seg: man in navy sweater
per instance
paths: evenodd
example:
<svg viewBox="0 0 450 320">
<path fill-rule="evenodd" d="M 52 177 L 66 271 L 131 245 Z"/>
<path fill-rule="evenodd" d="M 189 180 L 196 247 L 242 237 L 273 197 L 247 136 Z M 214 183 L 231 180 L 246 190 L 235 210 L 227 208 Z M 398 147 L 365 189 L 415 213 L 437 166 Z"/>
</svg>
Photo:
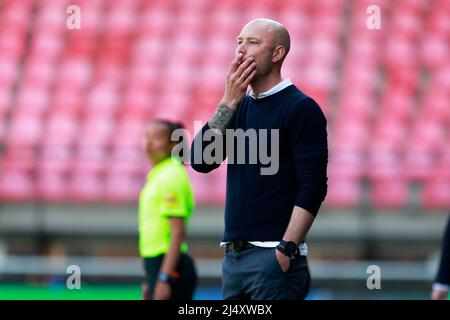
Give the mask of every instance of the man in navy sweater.
<svg viewBox="0 0 450 320">
<path fill-rule="evenodd" d="M 221 246 L 227 246 L 222 266 L 222 290 L 224 299 L 304 299 L 310 288 L 310 276 L 306 258 L 307 250 L 305 238 L 327 193 L 327 177 L 326 173 L 328 158 L 326 120 L 319 106 L 314 100 L 303 93 L 287 79 L 281 78 L 281 67 L 290 47 L 290 36 L 284 25 L 269 19 L 256 19 L 245 25 L 237 38 L 236 54 L 227 77 L 224 96 L 211 118 L 194 139 L 191 149 L 191 166 L 198 172 L 207 173 L 218 168 L 228 155 L 225 215 L 225 231 Z M 277 162 L 274 170 L 267 170 L 268 161 L 251 161 L 253 152 L 268 151 Z M 259 135 L 252 141 L 246 135 L 242 140 L 238 133 L 247 133 L 250 129 L 261 133 L 270 131 L 270 135 Z M 222 150 L 215 148 L 211 154 L 217 161 L 212 162 L 206 158 L 212 144 L 222 140 Z M 236 161 L 233 155 L 246 161 Z M 249 84 L 252 90 L 246 95 Z M 230 148 L 229 140 L 234 143 Z"/>
</svg>

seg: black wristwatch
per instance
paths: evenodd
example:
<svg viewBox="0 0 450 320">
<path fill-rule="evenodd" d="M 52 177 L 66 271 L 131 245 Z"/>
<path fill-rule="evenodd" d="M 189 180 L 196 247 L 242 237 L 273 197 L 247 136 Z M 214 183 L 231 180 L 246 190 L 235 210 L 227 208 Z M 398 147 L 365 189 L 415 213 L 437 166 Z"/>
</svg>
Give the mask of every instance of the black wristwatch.
<svg viewBox="0 0 450 320">
<path fill-rule="evenodd" d="M 158 276 L 158 280 L 162 282 L 170 282 L 171 278 L 169 274 L 165 273 L 159 273 Z"/>
<path fill-rule="evenodd" d="M 289 241 L 281 240 L 277 247 L 275 248 L 278 250 L 284 255 L 288 257 L 288 258 L 292 260 L 295 259 L 295 258 L 298 253 L 298 247 L 296 243 L 292 241 Z"/>
</svg>

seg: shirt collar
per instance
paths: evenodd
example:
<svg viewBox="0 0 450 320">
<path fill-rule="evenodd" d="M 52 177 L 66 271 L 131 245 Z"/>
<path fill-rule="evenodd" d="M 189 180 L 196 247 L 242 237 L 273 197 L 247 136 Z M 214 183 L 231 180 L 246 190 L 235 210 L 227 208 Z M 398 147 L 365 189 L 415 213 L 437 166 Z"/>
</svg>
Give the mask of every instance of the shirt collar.
<svg viewBox="0 0 450 320">
<path fill-rule="evenodd" d="M 254 99 L 260 99 L 274 94 L 280 91 L 293 84 L 289 78 L 287 79 L 285 79 L 267 91 L 260 94 L 259 95 L 257 98 L 255 97 L 252 90 L 250 90 L 249 95 Z"/>
<path fill-rule="evenodd" d="M 147 175 L 147 178 L 148 180 L 154 175 L 162 169 L 169 165 L 173 163 L 177 164 L 181 164 L 181 160 L 179 158 L 175 157 L 168 157 L 157 164 L 153 166 L 153 167 Z"/>
</svg>

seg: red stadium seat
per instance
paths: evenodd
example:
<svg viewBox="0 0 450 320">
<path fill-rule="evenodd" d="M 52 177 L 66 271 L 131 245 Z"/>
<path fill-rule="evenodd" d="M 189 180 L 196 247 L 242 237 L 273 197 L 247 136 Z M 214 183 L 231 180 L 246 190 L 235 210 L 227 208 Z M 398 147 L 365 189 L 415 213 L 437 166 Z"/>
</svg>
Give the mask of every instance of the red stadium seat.
<svg viewBox="0 0 450 320">
<path fill-rule="evenodd" d="M 30 58 L 29 62 L 24 71 L 22 82 L 25 87 L 30 86 L 34 86 L 38 85 L 42 88 L 48 88 L 53 82 L 55 78 L 56 72 L 56 68 L 51 64 L 46 62 L 40 61 L 31 60 Z M 32 59 L 37 59 L 36 57 Z"/>
<path fill-rule="evenodd" d="M 30 116 L 37 115 L 41 115 L 46 112 L 49 106 L 50 98 L 48 90 L 44 87 L 38 86 L 25 86 L 19 91 L 16 103 L 17 112 L 22 112 L 27 114 Z"/>
<path fill-rule="evenodd" d="M 349 83 L 349 88 L 354 88 L 358 91 L 355 92 L 349 89 L 344 89 L 341 94 L 341 97 L 339 103 L 339 113 L 337 117 L 347 118 L 352 120 L 350 121 L 365 122 L 373 116 L 375 112 L 375 107 L 373 99 L 373 95 L 368 91 L 357 90 L 359 87 Z"/>
<path fill-rule="evenodd" d="M 38 162 L 37 167 L 38 174 L 43 176 L 47 175 L 56 175 L 61 176 L 67 174 L 73 165 L 74 157 L 72 149 L 67 147 L 61 146 L 54 146 L 50 145 L 50 146 L 42 148 Z"/>
<path fill-rule="evenodd" d="M 0 113 L 0 144 L 4 144 L 4 141 L 6 133 L 5 122 L 4 117 L 4 113 Z"/>
<path fill-rule="evenodd" d="M 29 116 L 17 116 L 12 119 L 7 138 L 7 145 L 13 147 L 36 147 L 40 142 L 42 137 L 43 131 L 43 125 L 42 120 L 37 117 Z"/>
<path fill-rule="evenodd" d="M 428 29 L 430 34 L 437 34 L 445 37 L 450 32 L 450 28 L 448 24 L 448 14 L 449 10 L 448 7 L 448 3 L 441 6 L 445 8 L 440 7 L 440 5 L 436 5 L 435 10 L 428 16 L 428 20 L 427 31 Z M 444 7 L 447 5 L 447 8 Z"/>
<path fill-rule="evenodd" d="M 169 6 L 165 5 L 164 7 L 158 7 L 146 9 L 142 12 L 140 19 L 140 24 L 141 32 L 151 32 L 152 34 L 160 36 L 165 34 L 170 28 L 172 21 L 172 16 L 170 12 Z"/>
<path fill-rule="evenodd" d="M 449 51 L 450 49 L 447 41 L 442 36 L 430 34 L 423 40 L 422 44 L 421 57 L 424 65 L 432 69 L 439 69 L 440 67 L 448 62 Z"/>
<path fill-rule="evenodd" d="M 339 178 L 346 178 L 357 179 L 362 178 L 365 169 L 364 162 L 365 158 L 363 152 L 352 150 L 345 150 L 333 149 L 335 150 L 330 150 L 329 154 L 328 173 L 328 177 Z"/>
<path fill-rule="evenodd" d="M 139 57 L 135 57 L 131 66 L 128 74 L 125 81 L 128 86 L 132 88 L 139 87 L 147 88 L 152 93 L 159 85 L 159 69 L 153 66 L 157 64 L 155 60 L 155 62 L 144 60 L 139 60 Z M 144 57 L 148 57 L 147 52 Z"/>
<path fill-rule="evenodd" d="M 105 29 L 108 33 L 113 34 L 119 36 L 128 35 L 135 31 L 136 26 L 135 21 L 137 15 L 135 12 L 136 1 L 124 1 L 126 2 L 116 3 L 114 7 L 109 10 L 104 23 Z"/>
<path fill-rule="evenodd" d="M 36 31 L 35 30 L 32 42 L 31 52 L 32 56 L 40 59 L 41 63 L 45 62 L 48 63 L 55 63 L 62 53 L 65 45 L 63 37 L 56 31 L 61 29 L 58 26 L 57 28 L 53 28 Z M 58 16 L 62 17 L 63 23 L 65 23 L 65 19 L 62 15 L 57 13 Z M 59 21 L 56 23 L 60 23 Z"/>
<path fill-rule="evenodd" d="M 330 137 L 330 142 L 335 145 L 337 149 L 342 150 L 362 150 L 366 148 L 369 141 L 370 133 L 369 128 L 361 121 L 352 121 L 351 119 L 347 119 L 351 121 L 346 121 L 343 117 L 342 120 L 337 118 L 334 124 L 334 133 L 332 137 Z"/>
<path fill-rule="evenodd" d="M 2 170 L 8 172 L 17 172 L 17 171 L 28 174 L 32 173 L 36 165 L 36 152 L 33 148 L 25 147 L 17 147 L 11 146 L 6 148 L 0 159 L 1 167 Z"/>
<path fill-rule="evenodd" d="M 446 149 L 445 146 L 441 151 L 441 153 L 436 161 L 436 163 L 432 170 L 432 172 L 431 176 L 434 177 L 439 177 L 443 179 L 450 179 L 450 148 L 448 145 Z"/>
<path fill-rule="evenodd" d="M 25 30 L 16 29 L 9 25 L 3 25 L 0 32 L 0 51 L 4 56 L 13 57 L 15 56 L 18 57 L 22 56 L 25 50 Z"/>
<path fill-rule="evenodd" d="M 446 178 L 436 177 L 429 180 L 424 183 L 422 193 L 422 206 L 428 209 L 447 210 L 450 206 L 450 179 Z"/>
<path fill-rule="evenodd" d="M 105 197 L 106 201 L 114 203 L 132 203 L 137 204 L 139 199 L 139 193 L 145 183 L 145 178 L 141 176 L 125 175 L 112 172 L 106 179 Z"/>
<path fill-rule="evenodd" d="M 103 117 L 97 116 L 95 117 L 90 117 L 84 120 L 84 124 L 81 129 L 80 127 L 79 136 L 77 140 L 77 145 L 83 148 L 100 148 L 109 146 L 112 143 L 114 127 L 114 120 L 108 117 Z"/>
<path fill-rule="evenodd" d="M 52 147 L 63 146 L 67 147 L 75 145 L 75 143 L 79 137 L 79 120 L 73 116 L 66 115 L 62 114 L 52 114 L 47 120 L 44 137 L 42 144 L 44 146 Z"/>
<path fill-rule="evenodd" d="M 361 187 L 359 181 L 356 179 L 329 179 L 328 184 L 328 193 L 324 203 L 325 207 L 330 209 L 343 208 L 347 209 L 356 208 L 359 203 L 361 192 Z"/>
<path fill-rule="evenodd" d="M 2 171 L 0 174 L 0 199 L 3 201 L 29 201 L 33 200 L 34 194 L 34 188 L 33 181 L 32 177 L 28 174 L 22 171 L 15 170 L 13 171 Z"/>
<path fill-rule="evenodd" d="M 153 108 L 155 100 L 155 97 L 149 89 L 143 86 L 129 86 L 124 94 L 122 106 L 119 112 L 119 117 L 135 117 L 145 119 L 150 119 L 153 112 Z"/>
<path fill-rule="evenodd" d="M 140 148 L 142 140 L 144 136 L 146 127 L 149 123 L 145 119 L 133 118 L 123 118 L 117 123 L 113 141 L 112 142 L 114 149 L 122 148 L 127 149 Z"/>
<path fill-rule="evenodd" d="M 215 170 L 207 176 L 203 176 L 205 179 L 204 183 L 208 190 L 208 198 L 206 203 L 213 205 L 220 206 L 225 205 L 226 185 L 226 163 L 223 163 L 219 168 Z"/>
<path fill-rule="evenodd" d="M 11 92 L 11 86 L 7 85 L 0 85 L 0 115 L 2 115 L 2 120 L 5 113 L 9 111 L 11 107 L 12 103 L 12 97 L 13 99 Z M 4 125 L 3 123 L 0 125 Z"/>
<path fill-rule="evenodd" d="M 417 120 L 414 126 L 410 135 L 411 142 L 412 140 L 415 145 L 422 145 L 428 149 L 433 151 L 439 151 L 443 147 L 446 142 L 446 130 L 445 126 L 438 122 L 433 119 L 422 118 L 424 119 Z"/>
<path fill-rule="evenodd" d="M 7 25 L 12 25 L 18 27 L 26 28 L 26 27 L 30 21 L 29 16 L 33 6 L 33 0 L 24 0 L 22 1 L 9 1 L 2 4 L 1 21 Z"/>
<path fill-rule="evenodd" d="M 38 199 L 42 201 L 55 202 L 65 202 L 70 198 L 70 194 L 68 190 L 68 186 L 67 179 L 64 175 L 58 174 L 52 174 L 47 173 L 36 176 L 36 195 Z"/>
<path fill-rule="evenodd" d="M 390 27 L 394 33 L 402 34 L 409 37 L 414 37 L 421 34 L 422 30 L 422 23 L 420 15 L 416 12 L 408 8 L 403 10 L 401 7 L 396 10 L 394 14 L 391 18 Z"/>
<path fill-rule="evenodd" d="M 390 209 L 404 209 L 408 203 L 409 197 L 409 189 L 408 191 L 409 183 L 404 178 L 400 177 L 394 177 L 387 179 L 380 179 L 373 181 L 372 186 L 371 194 L 372 198 L 372 203 L 375 208 Z"/>
<path fill-rule="evenodd" d="M 443 66 L 434 72 L 432 76 L 432 81 L 433 81 L 430 87 L 435 87 L 443 90 L 447 89 L 447 94 L 450 87 L 450 63 L 447 63 L 447 64 Z"/>
<path fill-rule="evenodd" d="M 160 99 L 155 103 L 155 107 L 153 116 L 156 118 L 162 118 L 170 120 L 184 119 L 189 111 L 189 97 L 186 92 L 184 95 L 181 92 L 177 95 L 173 95 L 172 92 L 166 92 L 165 94 L 161 95 Z"/>
<path fill-rule="evenodd" d="M 117 148 L 108 156 L 108 160 L 106 168 L 106 172 L 114 172 L 119 175 L 136 176 L 145 176 L 149 172 L 150 168 L 149 162 L 141 148 Z"/>
<path fill-rule="evenodd" d="M 59 72 L 59 79 L 61 82 L 60 86 L 65 85 L 65 88 L 70 88 L 75 91 L 76 90 L 85 87 L 88 83 L 92 76 L 93 68 L 90 61 L 86 59 L 82 59 L 78 58 L 77 59 L 73 59 L 65 58 L 61 64 Z"/>
<path fill-rule="evenodd" d="M 379 118 L 375 125 L 373 133 L 374 143 L 380 146 L 383 145 L 387 147 L 392 148 L 403 146 L 407 138 L 407 130 L 405 124 L 399 121 L 395 121 L 388 117 L 384 118 Z"/>
<path fill-rule="evenodd" d="M 418 143 L 414 142 L 406 151 L 404 162 L 404 169 L 409 179 L 414 180 L 422 180 L 431 177 L 432 170 L 436 163 L 436 158 L 435 154 L 431 148 L 425 143 Z"/>
<path fill-rule="evenodd" d="M 0 86 L 5 87 L 11 87 L 18 78 L 18 75 L 19 65 L 16 61 L 16 59 L 0 55 L 0 68 L 2 71 L 0 74 Z"/>
<path fill-rule="evenodd" d="M 103 180 L 99 176 L 88 174 L 81 174 L 74 172 L 69 181 L 69 191 L 68 191 L 71 196 L 69 200 L 71 201 L 84 203 L 101 202 L 104 198 L 104 185 Z"/>
<path fill-rule="evenodd" d="M 405 121 L 409 120 L 412 116 L 412 112 L 414 105 L 414 101 L 413 96 L 408 92 L 394 87 L 390 87 L 385 90 L 381 99 L 381 102 L 379 114 L 380 117 L 387 117 L 401 121 Z"/>
<path fill-rule="evenodd" d="M 379 179 L 392 179 L 398 175 L 398 173 L 402 171 L 402 164 L 399 150 L 394 149 L 389 145 L 387 146 L 374 144 L 371 149 L 368 159 L 367 168 L 367 174 L 372 180 Z"/>
<path fill-rule="evenodd" d="M 194 194 L 197 203 L 201 204 L 214 205 L 223 205 L 224 201 L 224 183 L 220 184 L 217 184 L 213 176 L 201 174 L 194 171 L 190 168 L 187 168 L 190 179 L 193 186 Z"/>
<path fill-rule="evenodd" d="M 101 148 L 97 147 L 83 147 L 78 149 L 78 151 L 74 158 L 73 164 L 71 167 L 73 174 L 77 174 L 100 175 L 106 172 L 106 165 L 107 155 L 105 151 Z"/>
<path fill-rule="evenodd" d="M 448 89 L 444 88 L 450 88 L 450 76 L 447 85 L 437 85 L 433 88 L 443 88 L 441 89 L 429 90 L 423 98 L 423 110 L 422 108 L 423 117 L 429 119 L 429 121 L 435 121 L 436 124 L 445 124 L 450 122 L 450 108 L 448 107 L 450 102 L 450 95 Z M 450 72 L 450 68 L 446 71 Z"/>
</svg>

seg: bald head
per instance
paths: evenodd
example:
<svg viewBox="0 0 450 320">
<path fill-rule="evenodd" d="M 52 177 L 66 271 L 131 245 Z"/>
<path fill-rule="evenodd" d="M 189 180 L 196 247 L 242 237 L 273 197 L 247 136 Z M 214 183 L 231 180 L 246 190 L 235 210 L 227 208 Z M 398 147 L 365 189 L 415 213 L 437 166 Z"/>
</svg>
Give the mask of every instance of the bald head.
<svg viewBox="0 0 450 320">
<path fill-rule="evenodd" d="M 245 25 L 243 29 L 249 27 L 257 26 L 258 28 L 262 28 L 263 32 L 267 33 L 271 40 L 274 47 L 281 45 L 285 48 L 285 53 L 283 59 L 284 60 L 290 49 L 290 36 L 286 28 L 279 22 L 271 19 L 265 18 L 258 18 L 253 20 L 252 20 Z"/>
<path fill-rule="evenodd" d="M 259 18 L 248 22 L 242 29 L 236 40 L 237 40 L 236 57 L 239 56 L 242 62 L 249 58 L 253 58 L 256 64 L 255 74 L 252 81 L 253 83 L 260 82 L 265 79 L 270 78 L 278 79 L 280 74 L 282 65 L 290 48 L 290 37 L 288 32 L 282 24 L 274 20 Z"/>
</svg>

